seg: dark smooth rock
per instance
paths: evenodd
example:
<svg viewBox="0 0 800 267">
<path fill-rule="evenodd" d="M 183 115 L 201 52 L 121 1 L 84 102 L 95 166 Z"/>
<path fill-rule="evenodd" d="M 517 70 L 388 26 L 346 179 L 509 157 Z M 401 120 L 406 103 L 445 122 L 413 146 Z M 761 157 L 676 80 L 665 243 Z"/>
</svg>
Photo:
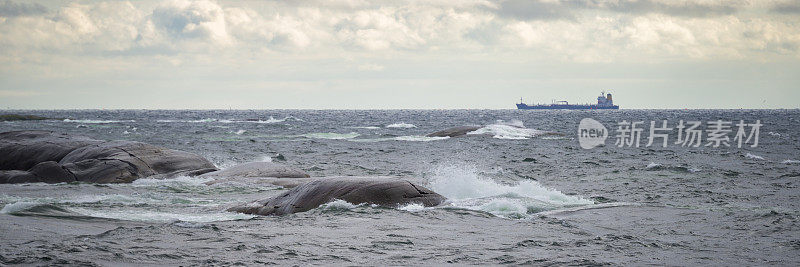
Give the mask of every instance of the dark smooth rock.
<svg viewBox="0 0 800 267">
<path fill-rule="evenodd" d="M 100 144 L 102 141 L 92 139 L 87 137 L 75 136 L 60 134 L 49 131 L 16 131 L 0 133 L 0 170 L 28 170 L 38 163 L 48 161 L 54 161 L 58 162 L 65 156 L 74 150 L 78 148 L 93 144 Z"/>
<path fill-rule="evenodd" d="M 428 137 L 455 137 L 465 135 L 470 132 L 475 131 L 483 127 L 484 126 L 457 126 L 459 127 L 454 127 L 439 131 L 425 135 Z"/>
<path fill-rule="evenodd" d="M 78 181 L 100 183 L 117 183 L 130 182 L 139 178 L 154 176 L 165 178 L 175 175 L 197 175 L 215 170 L 215 166 L 203 157 L 191 153 L 163 148 L 139 142 L 129 141 L 102 141 L 80 136 L 74 136 L 46 131 L 19 131 L 0 133 L 0 183 L 19 183 L 40 182 L 53 183 Z"/>
<path fill-rule="evenodd" d="M 332 177 L 319 179 L 298 186 L 282 194 L 272 198 L 253 202 L 228 209 L 228 211 L 262 215 L 281 215 L 307 211 L 334 200 L 339 199 L 355 204 L 366 203 L 392 207 L 412 203 L 417 203 L 426 206 L 435 206 L 441 204 L 446 198 L 428 189 L 405 180 L 393 178 L 357 177 Z"/>
</svg>

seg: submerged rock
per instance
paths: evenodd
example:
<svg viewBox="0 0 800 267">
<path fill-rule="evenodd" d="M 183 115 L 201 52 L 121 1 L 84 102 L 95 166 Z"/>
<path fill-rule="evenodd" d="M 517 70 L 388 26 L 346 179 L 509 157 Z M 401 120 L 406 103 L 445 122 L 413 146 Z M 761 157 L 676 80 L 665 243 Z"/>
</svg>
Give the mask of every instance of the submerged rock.
<svg viewBox="0 0 800 267">
<path fill-rule="evenodd" d="M 280 195 L 268 199 L 253 202 L 228 209 L 228 211 L 262 215 L 281 215 L 307 211 L 334 200 L 339 199 L 355 204 L 366 203 L 392 207 L 412 203 L 417 203 L 426 206 L 435 206 L 441 204 L 446 198 L 428 189 L 408 181 L 396 178 L 354 177 L 331 177 L 315 180 L 298 186 Z"/>
<path fill-rule="evenodd" d="M 483 127 L 484 126 L 457 126 L 459 127 L 454 127 L 439 131 L 425 135 L 428 137 L 455 137 L 465 135 L 470 132 L 476 131 L 477 130 Z"/>
<path fill-rule="evenodd" d="M 216 170 L 215 166 L 203 157 L 191 153 L 164 148 L 133 141 L 106 141 L 96 140 L 86 137 L 55 133 L 50 131 L 17 131 L 0 133 L 0 183 L 20 183 L 41 182 L 52 183 L 77 181 L 99 183 L 118 183 L 131 182 L 136 179 L 155 175 L 165 178 L 175 175 L 196 175 Z"/>
<path fill-rule="evenodd" d="M 234 182 L 252 184 L 264 183 L 286 187 L 293 187 L 311 181 L 310 175 L 302 170 L 283 165 L 270 162 L 250 162 L 234 166 L 223 170 L 206 173 L 199 176 L 205 178 L 212 178 L 216 179 L 205 183 L 209 185 L 226 182 Z"/>
<path fill-rule="evenodd" d="M 283 165 L 270 162 L 250 162 L 237 165 L 226 169 L 208 173 L 202 175 L 202 177 L 263 177 L 286 178 L 308 178 L 311 176 L 302 170 Z"/>
</svg>

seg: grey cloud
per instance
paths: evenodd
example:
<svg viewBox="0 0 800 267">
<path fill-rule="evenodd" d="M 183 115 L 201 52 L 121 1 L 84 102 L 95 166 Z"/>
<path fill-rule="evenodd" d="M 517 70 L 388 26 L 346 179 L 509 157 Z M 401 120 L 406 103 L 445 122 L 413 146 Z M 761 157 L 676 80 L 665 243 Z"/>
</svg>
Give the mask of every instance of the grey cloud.
<svg viewBox="0 0 800 267">
<path fill-rule="evenodd" d="M 499 6 L 495 12 L 499 16 L 525 20 L 545 20 L 568 19 L 573 19 L 574 17 L 568 7 L 559 2 L 547 2 L 535 0 L 509 0 L 499 2 L 498 5 Z"/>
<path fill-rule="evenodd" d="M 502 17 L 507 17 L 524 20 L 544 20 L 571 19 L 575 18 L 574 13 L 581 10 L 604 10 L 613 12 L 633 14 L 646 14 L 653 13 L 684 17 L 709 17 L 734 14 L 738 11 L 734 3 L 730 3 L 715 5 L 689 2 L 683 3 L 670 3 L 651 0 L 622 0 L 614 1 L 592 0 L 572 0 L 552 1 L 530 0 L 502 0 L 497 2 L 497 8 L 492 11 Z M 796 5 L 793 10 L 800 10 Z"/>
<path fill-rule="evenodd" d="M 733 4 L 721 5 L 714 5 L 688 2 L 680 4 L 668 4 L 661 2 L 650 0 L 623 0 L 612 2 L 604 2 L 593 0 L 587 0 L 583 1 L 574 1 L 578 5 L 582 5 L 589 7 L 604 8 L 616 12 L 637 14 L 658 13 L 675 16 L 692 17 L 706 17 L 724 15 L 729 15 L 737 12 L 737 8 Z"/>
<path fill-rule="evenodd" d="M 793 2 L 788 2 L 777 4 L 770 9 L 770 11 L 774 13 L 785 14 L 800 14 L 800 1 L 791 1 Z"/>
<path fill-rule="evenodd" d="M 30 4 L 24 3 L 16 3 L 9 0 L 4 1 L 0 2 L 0 16 L 9 17 L 21 16 L 36 15 L 45 13 L 48 11 L 47 8 L 37 3 Z"/>
</svg>

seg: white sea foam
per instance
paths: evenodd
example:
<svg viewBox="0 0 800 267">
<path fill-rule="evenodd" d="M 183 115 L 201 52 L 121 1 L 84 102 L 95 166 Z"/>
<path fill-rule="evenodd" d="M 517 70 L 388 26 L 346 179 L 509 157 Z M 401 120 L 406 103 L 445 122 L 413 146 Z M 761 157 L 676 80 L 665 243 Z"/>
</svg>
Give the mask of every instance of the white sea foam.
<svg viewBox="0 0 800 267">
<path fill-rule="evenodd" d="M 189 177 L 187 176 L 177 176 L 179 177 L 168 179 L 156 179 L 148 178 L 138 179 L 132 182 L 131 185 L 136 186 L 142 187 L 165 186 L 163 185 L 172 186 L 206 186 L 205 183 L 214 179 L 212 178 Z"/>
<path fill-rule="evenodd" d="M 386 126 L 386 128 L 416 128 L 417 126 L 415 125 L 402 122 L 398 123 L 391 124 Z"/>
<path fill-rule="evenodd" d="M 96 210 L 84 208 L 66 208 L 75 213 L 92 217 L 113 219 L 134 221 L 155 222 L 173 222 L 177 221 L 201 223 L 221 221 L 240 220 L 253 218 L 256 216 L 247 214 L 227 212 L 182 214 L 178 213 L 151 211 L 114 210 Z"/>
<path fill-rule="evenodd" d="M 342 200 L 338 199 L 334 199 L 333 201 L 327 203 L 320 206 L 320 208 L 324 209 L 325 210 L 349 210 L 353 209 L 357 207 L 363 206 L 363 204 L 353 204 L 349 202 Z"/>
<path fill-rule="evenodd" d="M 40 205 L 43 203 L 32 202 L 20 201 L 22 202 L 18 202 L 7 204 L 1 209 L 0 208 L 0 213 L 3 214 L 9 214 L 22 211 L 27 210 L 38 205 Z"/>
<path fill-rule="evenodd" d="M 800 163 L 800 161 L 797 160 L 787 159 L 781 162 L 784 164 L 795 164 Z"/>
<path fill-rule="evenodd" d="M 364 129 L 379 129 L 382 127 L 372 126 L 357 126 L 355 127 L 351 127 L 349 128 Z"/>
<path fill-rule="evenodd" d="M 353 132 L 349 133 L 310 133 L 302 135 L 301 136 L 303 137 L 317 139 L 325 139 L 340 140 L 351 139 L 360 136 L 360 134 Z"/>
<path fill-rule="evenodd" d="M 364 142 L 371 143 L 375 142 L 396 141 L 422 142 L 435 141 L 449 139 L 449 137 L 435 137 L 419 136 L 413 135 L 415 136 L 400 136 L 396 137 L 376 138 L 371 138 L 351 139 L 348 141 L 357 142 Z"/>
<path fill-rule="evenodd" d="M 106 124 L 111 123 L 130 122 L 135 122 L 135 120 L 98 120 L 78 119 L 74 119 L 76 120 L 70 119 L 65 119 L 62 121 L 67 122 L 81 123 L 88 124 Z"/>
<path fill-rule="evenodd" d="M 448 198 L 449 205 L 455 207 L 483 211 L 507 218 L 527 218 L 530 214 L 546 210 L 583 205 L 593 204 L 593 201 L 579 197 L 566 195 L 556 190 L 541 186 L 538 182 L 529 180 L 521 181 L 514 184 L 507 184 L 499 183 L 492 179 L 481 175 L 475 167 L 441 166 L 433 170 L 433 175 L 429 179 L 430 189 Z"/>
<path fill-rule="evenodd" d="M 242 135 L 244 133 L 248 131 L 241 129 L 234 133 L 234 134 L 238 135 Z"/>
<path fill-rule="evenodd" d="M 269 119 L 265 120 L 248 121 L 244 121 L 242 122 L 261 123 L 266 124 L 279 123 L 289 121 L 303 121 L 303 120 L 290 116 L 285 117 L 282 119 L 276 119 L 272 116 L 270 116 Z"/>
<path fill-rule="evenodd" d="M 427 208 L 423 205 L 418 203 L 409 203 L 409 204 L 402 206 L 398 207 L 399 211 L 400 210 L 411 212 L 416 212 L 421 211 L 426 209 L 430 209 L 431 208 Z"/>
<path fill-rule="evenodd" d="M 400 141 L 406 141 L 421 142 L 425 142 L 443 140 L 448 139 L 450 138 L 446 136 L 444 137 L 437 137 L 417 136 L 401 136 L 393 138 L 393 140 Z"/>
<path fill-rule="evenodd" d="M 745 156 L 745 158 L 752 159 L 764 160 L 766 159 L 761 156 L 755 155 L 756 154 L 747 153 Z"/>
<path fill-rule="evenodd" d="M 650 162 L 645 168 L 645 170 L 655 170 L 660 168 L 664 166 L 663 165 L 658 163 Z"/>
<path fill-rule="evenodd" d="M 474 131 L 468 133 L 466 134 L 475 135 L 488 134 L 493 135 L 494 138 L 515 140 L 526 139 L 534 137 L 543 134 L 543 131 L 533 129 L 525 128 L 522 122 L 518 120 L 514 120 L 510 122 L 507 122 L 500 120 L 495 124 L 487 125 Z"/>
</svg>

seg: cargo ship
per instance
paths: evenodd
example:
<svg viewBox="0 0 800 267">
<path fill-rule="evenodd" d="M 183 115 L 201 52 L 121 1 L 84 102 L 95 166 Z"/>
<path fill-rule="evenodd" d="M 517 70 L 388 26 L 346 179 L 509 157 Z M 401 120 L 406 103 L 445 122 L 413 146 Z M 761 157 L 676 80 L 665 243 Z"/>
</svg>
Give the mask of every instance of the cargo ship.
<svg viewBox="0 0 800 267">
<path fill-rule="evenodd" d="M 516 104 L 518 109 L 567 109 L 574 110 L 597 109 L 619 109 L 619 106 L 613 104 L 612 95 L 609 93 L 601 92 L 601 95 L 597 97 L 597 104 L 570 104 L 566 101 L 555 101 L 549 105 L 545 104 L 528 105 L 523 102 L 521 97 L 520 103 Z"/>
</svg>

